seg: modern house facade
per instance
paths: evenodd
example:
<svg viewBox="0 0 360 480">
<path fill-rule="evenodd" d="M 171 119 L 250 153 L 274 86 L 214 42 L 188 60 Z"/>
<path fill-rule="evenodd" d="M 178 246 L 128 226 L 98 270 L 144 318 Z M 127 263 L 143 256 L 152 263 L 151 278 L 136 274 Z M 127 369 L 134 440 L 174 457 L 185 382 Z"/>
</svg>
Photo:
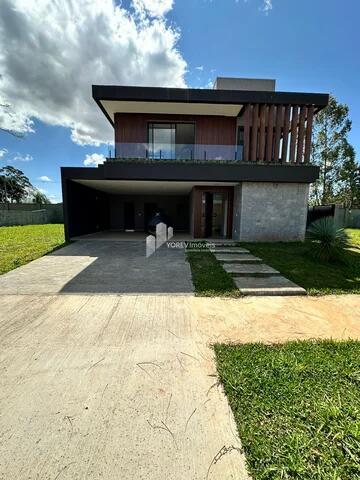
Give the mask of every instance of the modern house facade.
<svg viewBox="0 0 360 480">
<path fill-rule="evenodd" d="M 115 143 L 114 155 L 96 168 L 61 168 L 66 238 L 107 230 L 146 232 L 150 220 L 156 212 L 161 212 L 174 229 L 175 234 L 187 233 L 196 238 L 230 238 L 241 241 L 294 241 L 303 239 L 305 233 L 309 185 L 318 178 L 318 168 L 309 162 L 314 115 L 328 104 L 328 94 L 308 93 L 276 92 L 274 80 L 218 78 L 213 89 L 189 89 L 119 86 L 93 86 L 93 98 L 114 129 Z"/>
</svg>

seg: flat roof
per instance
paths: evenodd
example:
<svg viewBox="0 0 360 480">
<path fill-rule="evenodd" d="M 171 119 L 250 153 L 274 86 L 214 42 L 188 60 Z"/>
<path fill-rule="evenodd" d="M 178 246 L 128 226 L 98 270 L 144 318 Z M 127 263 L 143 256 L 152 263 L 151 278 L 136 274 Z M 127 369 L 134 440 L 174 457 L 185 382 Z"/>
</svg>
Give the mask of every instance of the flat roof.
<svg viewBox="0 0 360 480">
<path fill-rule="evenodd" d="M 314 105 L 317 112 L 328 105 L 329 94 L 318 93 L 283 92 L 236 90 L 200 89 L 149 87 L 102 85 L 92 85 L 92 96 L 112 125 L 114 125 L 114 113 L 151 113 L 203 115 L 211 115 L 238 116 L 244 104 L 254 103 L 261 104 L 271 104 Z"/>
</svg>

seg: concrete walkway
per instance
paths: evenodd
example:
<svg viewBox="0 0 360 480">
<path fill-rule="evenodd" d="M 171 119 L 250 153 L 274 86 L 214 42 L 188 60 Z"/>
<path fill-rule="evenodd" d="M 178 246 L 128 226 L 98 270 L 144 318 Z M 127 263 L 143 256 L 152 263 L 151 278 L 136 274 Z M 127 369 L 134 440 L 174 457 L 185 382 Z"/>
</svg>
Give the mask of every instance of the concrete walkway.
<svg viewBox="0 0 360 480">
<path fill-rule="evenodd" d="M 145 253 L 145 241 L 117 241 L 106 239 L 91 239 L 78 241 L 30 263 L 0 276 L 0 293 L 17 294 L 92 293 L 96 294 L 113 293 L 149 294 L 159 293 L 182 294 L 192 294 L 193 290 L 190 267 L 185 257 L 185 251 L 181 249 L 170 249 L 164 245 L 147 259 Z"/>
</svg>

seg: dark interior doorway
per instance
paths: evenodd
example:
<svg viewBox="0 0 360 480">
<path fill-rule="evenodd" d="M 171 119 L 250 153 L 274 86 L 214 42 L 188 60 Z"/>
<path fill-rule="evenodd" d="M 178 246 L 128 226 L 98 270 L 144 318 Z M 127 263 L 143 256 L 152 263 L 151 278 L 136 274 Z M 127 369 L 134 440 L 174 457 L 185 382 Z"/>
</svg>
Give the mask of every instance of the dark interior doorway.
<svg viewBox="0 0 360 480">
<path fill-rule="evenodd" d="M 144 230 L 147 231 L 148 231 L 149 223 L 150 221 L 156 213 L 157 213 L 158 209 L 157 203 L 144 203 Z"/>
<path fill-rule="evenodd" d="M 124 227 L 125 231 L 134 231 L 135 229 L 135 212 L 134 203 L 132 202 L 125 202 L 124 205 Z"/>
</svg>

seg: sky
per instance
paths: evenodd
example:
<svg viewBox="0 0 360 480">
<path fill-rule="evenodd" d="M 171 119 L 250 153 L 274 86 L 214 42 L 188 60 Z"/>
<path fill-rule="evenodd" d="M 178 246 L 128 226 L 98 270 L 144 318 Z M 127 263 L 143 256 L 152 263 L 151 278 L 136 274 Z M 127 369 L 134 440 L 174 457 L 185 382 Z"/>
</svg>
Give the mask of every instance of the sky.
<svg viewBox="0 0 360 480">
<path fill-rule="evenodd" d="M 61 201 L 60 166 L 97 166 L 113 147 L 113 129 L 91 97 L 91 84 L 112 84 L 210 88 L 216 76 L 275 78 L 277 91 L 332 93 L 340 101 L 349 105 L 353 127 L 349 138 L 360 158 L 360 97 L 358 92 L 360 73 L 360 35 L 358 25 L 360 14 L 360 1 L 353 0 L 215 0 L 87 0 L 0 0 L 0 106 L 0 123 L 0 127 L 16 130 L 21 139 L 0 131 L 0 167 L 11 164 L 24 172 L 35 186 L 45 193 L 53 202 Z"/>
</svg>

